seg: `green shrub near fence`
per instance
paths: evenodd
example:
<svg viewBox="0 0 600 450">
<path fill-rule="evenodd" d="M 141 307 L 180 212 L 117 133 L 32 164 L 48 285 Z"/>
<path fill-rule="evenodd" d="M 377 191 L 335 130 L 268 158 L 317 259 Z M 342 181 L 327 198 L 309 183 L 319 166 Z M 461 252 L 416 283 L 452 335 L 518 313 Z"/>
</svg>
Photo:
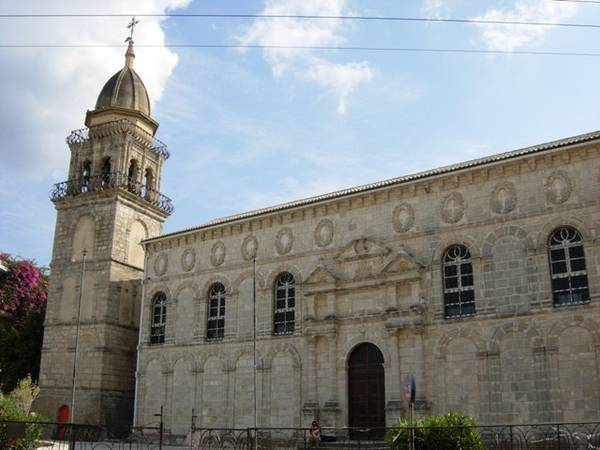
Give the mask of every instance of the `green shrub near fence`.
<svg viewBox="0 0 600 450">
<path fill-rule="evenodd" d="M 392 450 L 410 450 L 410 443 L 411 431 L 414 431 L 414 450 L 484 450 L 481 436 L 477 430 L 475 420 L 460 412 L 451 412 L 438 416 L 429 416 L 414 422 L 412 429 L 408 420 L 399 420 L 393 429 L 388 431 L 386 438 Z"/>
<path fill-rule="evenodd" d="M 42 427 L 34 422 L 44 421 L 41 416 L 34 414 L 28 414 L 21 410 L 14 398 L 0 398 L 0 449 L 7 450 L 31 450 L 35 449 L 41 445 L 40 441 L 43 431 Z"/>
</svg>

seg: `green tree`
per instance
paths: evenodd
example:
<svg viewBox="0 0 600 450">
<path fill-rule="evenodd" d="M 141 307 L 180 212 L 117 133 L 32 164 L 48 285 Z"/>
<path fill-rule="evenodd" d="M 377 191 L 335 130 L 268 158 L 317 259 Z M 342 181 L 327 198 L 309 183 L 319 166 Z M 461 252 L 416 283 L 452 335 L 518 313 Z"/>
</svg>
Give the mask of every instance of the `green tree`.
<svg viewBox="0 0 600 450">
<path fill-rule="evenodd" d="M 29 376 L 37 383 L 39 377 L 41 353 L 41 349 L 43 341 L 43 326 L 44 316 L 43 312 L 31 312 L 27 313 L 23 322 L 6 328 L 0 328 L 0 384 L 2 392 L 7 393 L 13 390 L 20 380 Z"/>
<path fill-rule="evenodd" d="M 20 380 L 30 376 L 34 382 L 38 382 L 43 334 L 43 324 L 45 315 L 48 284 L 48 278 L 47 269 L 38 267 L 33 260 L 16 259 L 5 253 L 0 253 L 0 264 L 5 268 L 5 273 L 0 282 L 0 310 L 12 317 L 12 326 L 0 328 L 0 387 L 3 393 L 11 392 Z"/>
</svg>

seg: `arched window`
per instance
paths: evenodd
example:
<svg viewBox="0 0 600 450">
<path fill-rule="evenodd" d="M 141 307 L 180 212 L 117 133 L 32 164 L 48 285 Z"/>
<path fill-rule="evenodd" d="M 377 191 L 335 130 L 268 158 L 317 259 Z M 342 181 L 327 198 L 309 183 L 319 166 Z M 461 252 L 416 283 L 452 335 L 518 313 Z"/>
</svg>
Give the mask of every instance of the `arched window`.
<svg viewBox="0 0 600 450">
<path fill-rule="evenodd" d="M 128 190 L 134 193 L 140 193 L 139 171 L 140 172 L 138 160 L 132 159 L 129 166 L 128 173 Z"/>
<path fill-rule="evenodd" d="M 81 192 L 87 192 L 89 191 L 89 187 L 91 176 L 91 161 L 87 161 L 83 163 L 82 173 L 81 188 Z"/>
<path fill-rule="evenodd" d="M 108 157 L 104 160 L 102 168 L 102 186 L 103 188 L 107 188 L 109 186 L 111 169 L 111 164 L 110 157 Z"/>
<path fill-rule="evenodd" d="M 295 280 L 292 274 L 285 272 L 278 276 L 275 282 L 274 291 L 274 295 L 275 299 L 274 303 L 273 332 L 274 335 L 291 334 L 295 332 Z"/>
<path fill-rule="evenodd" d="M 549 257 L 553 298 L 555 306 L 578 303 L 589 301 L 589 290 L 584 250 L 581 236 L 577 230 L 569 227 L 558 228 L 551 236 L 548 243 L 549 249 Z"/>
<path fill-rule="evenodd" d="M 150 340 L 150 344 L 153 345 L 161 344 L 165 342 L 165 332 L 167 308 L 167 301 L 165 293 L 159 292 L 154 295 L 152 302 L 152 316 Z"/>
<path fill-rule="evenodd" d="M 154 184 L 154 175 L 151 169 L 147 168 L 144 174 L 144 178 L 142 182 L 142 197 L 151 202 L 155 201 L 156 197 L 155 189 Z"/>
<path fill-rule="evenodd" d="M 226 294 L 224 285 L 220 283 L 215 283 L 211 288 L 208 295 L 208 311 L 207 332 L 206 336 L 207 340 L 221 340 L 224 338 L 225 324 L 225 304 Z"/>
<path fill-rule="evenodd" d="M 443 278 L 444 300 L 444 314 L 446 318 L 475 315 L 474 281 L 473 276 L 473 270 L 470 251 L 464 245 L 454 245 L 447 250 L 443 257 Z"/>
</svg>

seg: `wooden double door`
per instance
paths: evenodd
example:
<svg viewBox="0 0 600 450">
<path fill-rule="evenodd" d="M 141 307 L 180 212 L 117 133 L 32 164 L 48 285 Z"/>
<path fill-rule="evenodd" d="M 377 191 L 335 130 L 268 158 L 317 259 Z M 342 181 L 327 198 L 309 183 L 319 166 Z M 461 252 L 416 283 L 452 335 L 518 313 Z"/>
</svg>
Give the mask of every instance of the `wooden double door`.
<svg viewBox="0 0 600 450">
<path fill-rule="evenodd" d="M 348 365 L 348 398 L 350 437 L 354 439 L 378 439 L 383 437 L 385 432 L 385 393 L 383 355 L 376 345 L 365 343 L 356 347 L 349 356 Z"/>
</svg>

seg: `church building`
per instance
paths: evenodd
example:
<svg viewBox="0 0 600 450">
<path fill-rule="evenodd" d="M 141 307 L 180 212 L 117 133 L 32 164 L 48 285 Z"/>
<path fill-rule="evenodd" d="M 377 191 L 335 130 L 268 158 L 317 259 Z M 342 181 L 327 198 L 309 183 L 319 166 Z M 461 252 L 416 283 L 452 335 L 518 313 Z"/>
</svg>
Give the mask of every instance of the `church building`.
<svg viewBox="0 0 600 450">
<path fill-rule="evenodd" d="M 166 434 L 184 439 L 193 421 L 198 428 L 307 427 L 314 418 L 324 427 L 385 428 L 407 413 L 406 380 L 414 380 L 416 417 L 461 410 L 483 424 L 600 421 L 600 131 L 226 217 L 164 235 L 161 229 L 173 206 L 160 192 L 161 168 L 169 152 L 154 137 L 158 124 L 152 120 L 144 85 L 132 69 L 133 50 L 130 42 L 124 69 L 106 83 L 93 110 L 86 114 L 86 129 L 73 132 L 67 140 L 72 151 L 68 182 L 57 185 L 53 197 L 58 213 L 42 365 L 40 404 L 54 417 L 61 408 L 75 408 L 75 421 L 106 423 L 130 417 L 138 425 L 153 422 L 162 410 Z"/>
</svg>

